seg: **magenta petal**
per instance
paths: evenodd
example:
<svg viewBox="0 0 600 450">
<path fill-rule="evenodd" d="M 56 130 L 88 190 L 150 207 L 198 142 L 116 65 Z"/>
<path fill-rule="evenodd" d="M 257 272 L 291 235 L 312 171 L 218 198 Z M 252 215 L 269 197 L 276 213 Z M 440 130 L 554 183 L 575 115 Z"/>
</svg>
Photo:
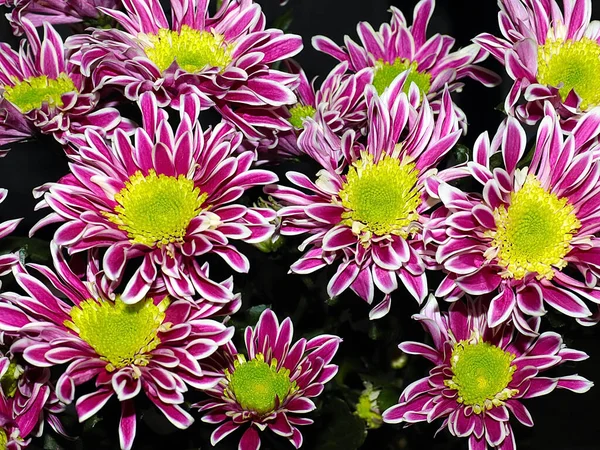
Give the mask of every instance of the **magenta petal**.
<svg viewBox="0 0 600 450">
<path fill-rule="evenodd" d="M 261 441 L 258 433 L 253 426 L 250 426 L 244 433 L 239 443 L 238 450 L 259 450 L 260 448 Z"/>
<path fill-rule="evenodd" d="M 515 294 L 511 287 L 507 287 L 492 299 L 488 312 L 488 323 L 491 328 L 493 328 L 507 321 L 513 310 L 515 303 Z"/>
<path fill-rule="evenodd" d="M 132 447 L 136 432 L 136 415 L 134 402 L 130 400 L 121 403 L 121 417 L 119 427 L 119 439 L 122 450 L 130 450 Z"/>
<path fill-rule="evenodd" d="M 501 283 L 502 279 L 495 270 L 486 266 L 476 273 L 471 275 L 459 278 L 455 281 L 457 285 L 466 292 L 475 295 L 481 295 L 489 293 L 495 290 Z"/>
<path fill-rule="evenodd" d="M 224 438 L 239 428 L 239 425 L 231 421 L 226 421 L 215 429 L 211 435 L 211 445 L 214 446 Z"/>
</svg>

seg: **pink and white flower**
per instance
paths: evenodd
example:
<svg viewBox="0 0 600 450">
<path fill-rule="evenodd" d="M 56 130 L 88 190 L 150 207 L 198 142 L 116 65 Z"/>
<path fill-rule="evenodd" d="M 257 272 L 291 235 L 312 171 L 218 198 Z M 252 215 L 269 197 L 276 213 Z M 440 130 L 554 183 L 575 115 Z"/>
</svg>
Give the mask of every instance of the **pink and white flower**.
<svg viewBox="0 0 600 450">
<path fill-rule="evenodd" d="M 171 26 L 158 0 L 123 0 L 124 12 L 101 8 L 104 13 L 112 17 L 122 26 L 123 30 L 95 30 L 90 38 L 82 35 L 69 39 L 69 45 L 78 52 L 74 56 L 84 73 L 91 77 L 96 88 L 114 86 L 121 88 L 128 99 L 137 101 L 142 92 L 154 91 L 161 106 L 171 105 L 177 107 L 181 94 L 197 94 L 203 108 L 214 106 L 225 109 L 227 114 L 236 116 L 236 107 L 249 106 L 266 109 L 295 103 L 296 98 L 292 91 L 297 76 L 272 69 L 270 65 L 298 53 L 302 47 L 301 37 L 273 29 L 265 29 L 266 20 L 259 5 L 250 0 L 225 0 L 212 18 L 208 13 L 209 0 L 175 0 L 171 1 L 172 21 Z M 265 120 L 251 125 L 267 126 L 269 121 Z M 253 119 L 238 117 L 241 121 Z"/>
<path fill-rule="evenodd" d="M 500 0 L 499 24 L 503 39 L 484 32 L 473 40 L 505 65 L 509 76 L 515 81 L 505 102 L 505 110 L 530 125 L 544 118 L 544 102 L 550 101 L 561 116 L 565 128 L 572 129 L 582 113 L 600 104 L 600 92 L 596 82 L 597 74 L 600 69 L 600 29 L 597 22 L 591 22 L 592 0 L 563 0 L 562 11 L 556 0 Z"/>
<path fill-rule="evenodd" d="M 268 429 L 290 441 L 296 449 L 302 446 L 303 435 L 297 427 L 312 424 L 312 419 L 303 416 L 317 408 L 311 399 L 321 394 L 325 384 L 335 376 L 339 366 L 330 363 L 335 355 L 342 340 L 334 335 L 320 335 L 308 340 L 302 338 L 293 343 L 293 324 L 289 318 L 284 319 L 280 324 L 275 314 L 267 308 L 261 315 L 255 327 L 247 327 L 245 333 L 247 356 L 241 355 L 231 343 L 213 359 L 214 370 L 221 373 L 221 382 L 205 392 L 213 398 L 195 405 L 203 413 L 202 422 L 219 425 L 211 435 L 211 444 L 215 445 L 224 438 L 241 427 L 246 428 L 238 446 L 239 450 L 258 450 L 261 445 L 260 433 Z"/>
<path fill-rule="evenodd" d="M 478 138 L 474 147 L 474 160 L 468 163 L 465 174 L 473 177 L 483 188 L 481 195 L 462 191 L 442 182 L 438 189 L 439 196 L 446 209 L 430 225 L 427 239 L 438 243 L 436 258 L 448 274 L 435 294 L 452 302 L 463 294 L 480 295 L 496 292 L 488 313 L 489 326 L 494 327 L 511 318 L 522 333 L 532 333 L 525 316 L 545 314 L 545 303 L 585 324 L 598 322 L 584 301 L 600 304 L 600 288 L 598 283 L 600 242 L 595 235 L 600 231 L 599 204 L 600 148 L 596 140 L 600 130 L 600 108 L 595 109 L 583 115 L 569 137 L 564 138 L 558 115 L 548 102 L 545 116 L 540 125 L 531 161 L 524 160 L 527 134 L 515 118 L 507 118 L 491 142 L 486 132 Z M 495 156 L 501 158 L 502 166 L 493 168 L 491 161 Z"/>
<path fill-rule="evenodd" d="M 202 361 L 231 339 L 234 330 L 208 318 L 216 314 L 229 312 L 202 301 L 171 300 L 167 297 L 144 298 L 134 305 L 128 305 L 97 282 L 99 275 L 96 261 L 88 267 L 88 279 L 84 283 L 71 271 L 57 246 L 53 243 L 52 252 L 56 273 L 44 266 L 32 265 L 63 298 L 58 297 L 43 283 L 31 275 L 21 265 L 15 266 L 14 273 L 16 280 L 27 295 L 4 293 L 0 300 L 0 330 L 18 336 L 11 348 L 12 353 L 20 354 L 31 365 L 42 368 L 60 367 L 63 371 L 57 383 L 56 394 L 67 405 L 76 398 L 76 386 L 94 380 L 96 389 L 92 392 L 77 398 L 76 407 L 80 422 L 84 421 L 96 413 L 114 396 L 120 401 L 122 413 L 119 430 L 121 449 L 131 449 L 136 431 L 136 416 L 134 398 L 142 392 L 177 428 L 185 429 L 194 421 L 181 405 L 189 386 L 199 389 L 211 388 L 220 379 L 202 370 Z"/>
<path fill-rule="evenodd" d="M 7 43 L 0 43 L 0 145 L 2 145 L 29 137 L 37 132 L 53 135 L 59 142 L 64 143 L 69 135 L 83 133 L 84 130 L 94 130 L 99 133 L 109 134 L 120 126 L 127 131 L 132 130 L 129 122 L 121 119 L 119 112 L 115 108 L 100 107 L 100 94 L 90 92 L 87 80 L 66 57 L 62 39 L 51 25 L 44 25 L 44 38 L 42 42 L 32 22 L 24 18 L 22 22 L 26 38 L 22 42 L 20 51 L 14 51 Z"/>
<path fill-rule="evenodd" d="M 102 265 L 106 278 L 113 283 L 118 283 L 123 279 L 126 267 L 137 264 L 135 272 L 124 288 L 121 297 L 128 304 L 142 299 L 157 283 L 163 283 L 172 297 L 190 299 L 197 293 L 212 302 L 225 303 L 232 301 L 234 296 L 230 290 L 209 279 L 197 258 L 210 253 L 221 256 L 234 270 L 246 273 L 249 269 L 249 260 L 232 245 L 231 239 L 252 243 L 266 240 L 274 230 L 273 220 L 277 214 L 266 208 L 247 207 L 237 202 L 248 188 L 276 182 L 276 175 L 268 171 L 251 169 L 254 157 L 252 151 L 239 151 L 243 135 L 225 122 L 203 133 L 198 122 L 200 102 L 196 96 L 184 96 L 180 113 L 180 125 L 173 131 L 165 111 L 159 108 L 155 96 L 149 92 L 142 95 L 139 103 L 143 117 L 143 127 L 136 130 L 133 142 L 119 129 L 110 143 L 93 130 L 86 130 L 84 142 L 78 142 L 79 155 L 70 166 L 72 172 L 57 182 L 44 185 L 37 192 L 44 197 L 38 206 L 52 208 L 53 212 L 39 222 L 31 231 L 53 222 L 66 222 L 56 232 L 54 240 L 73 254 L 95 248 L 106 248 Z"/>
<path fill-rule="evenodd" d="M 346 35 L 344 42 L 345 46 L 341 47 L 325 36 L 315 36 L 312 41 L 315 48 L 343 62 L 347 62 L 352 73 L 368 67 L 374 74 L 373 83 L 379 94 L 390 85 L 393 79 L 402 72 L 408 70 L 410 75 L 404 92 L 408 92 L 411 82 L 416 83 L 421 93 L 427 96 L 434 110 L 438 111 L 440 106 L 439 99 L 445 87 L 451 92 L 461 90 L 464 84 L 461 80 L 465 78 L 471 78 L 489 87 L 496 86 L 502 80 L 494 73 L 478 65 L 489 55 L 475 44 L 470 45 L 455 52 L 450 52 L 455 42 L 451 36 L 437 34 L 427 39 L 427 28 L 435 6 L 435 0 L 422 0 L 415 6 L 413 24 L 408 25 L 403 13 L 395 7 L 391 7 L 392 16 L 391 23 L 383 23 L 377 32 L 368 22 L 360 22 L 357 26 L 357 31 L 362 47 Z M 467 123 L 461 110 L 461 122 Z"/>
<path fill-rule="evenodd" d="M 442 97 L 442 107 L 436 120 L 426 98 L 418 109 L 408 100 L 419 101 L 418 91 L 413 83 L 408 96 L 402 90 L 407 76 L 405 71 L 380 97 L 372 86 L 366 88 L 369 127 L 366 148 L 358 142 L 355 130 L 348 130 L 340 139 L 327 127 L 308 119 L 306 129 L 299 139 L 299 147 L 323 166 L 314 182 L 304 174 L 289 171 L 286 178 L 305 191 L 283 186 L 268 187 L 267 191 L 286 206 L 278 212 L 282 220 L 281 234 L 286 235 L 310 234 L 299 248 L 307 252 L 290 268 L 293 273 L 309 274 L 337 262 L 337 271 L 328 284 L 328 294 L 333 297 L 350 288 L 371 305 L 376 287 L 385 294 L 384 300 L 371 311 L 370 318 L 379 318 L 389 311 L 392 293 L 399 287 L 398 279 L 416 300 L 423 301 L 428 293 L 426 267 L 433 267 L 432 253 L 423 246 L 422 230 L 429 219 L 428 212 L 434 201 L 428 193 L 428 186 L 439 162 L 451 149 L 459 138 L 461 131 L 448 90 Z M 440 176 L 445 177 L 450 173 L 445 171 Z"/>
<path fill-rule="evenodd" d="M 505 323 L 494 329 L 489 327 L 486 318 L 487 303 L 483 300 L 453 303 L 448 313 L 440 313 L 436 300 L 432 295 L 420 314 L 414 316 L 422 325 L 433 341 L 433 346 L 417 342 L 403 342 L 398 346 L 406 354 L 423 356 L 435 365 L 427 376 L 412 383 L 404 389 L 397 404 L 386 410 L 383 415 L 384 423 L 403 423 L 407 425 L 443 419 L 442 429 L 447 428 L 452 435 L 469 439 L 469 450 L 485 450 L 489 448 L 504 450 L 516 450 L 515 438 L 509 421 L 512 414 L 522 425 L 533 427 L 533 420 L 523 400 L 548 394 L 555 389 L 566 389 L 576 393 L 586 393 L 594 384 L 579 375 L 555 377 L 540 376 L 545 371 L 571 361 L 582 361 L 589 357 L 583 352 L 567 348 L 559 334 L 548 331 L 534 337 L 519 334 L 513 326 Z M 528 318 L 529 328 L 537 332 L 540 324 L 539 317 Z"/>
</svg>

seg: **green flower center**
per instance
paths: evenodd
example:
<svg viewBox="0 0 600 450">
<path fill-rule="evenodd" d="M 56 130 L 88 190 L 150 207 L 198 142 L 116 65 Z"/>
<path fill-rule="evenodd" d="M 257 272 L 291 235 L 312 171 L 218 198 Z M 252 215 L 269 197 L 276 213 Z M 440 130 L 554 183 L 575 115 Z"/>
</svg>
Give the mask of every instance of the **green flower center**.
<svg viewBox="0 0 600 450">
<path fill-rule="evenodd" d="M 125 304 L 118 297 L 115 301 L 89 299 L 72 308 L 70 313 L 71 321 L 66 321 L 65 326 L 76 332 L 80 338 L 89 344 L 103 360 L 107 361 L 106 370 L 111 371 L 128 366 L 144 366 L 148 364 L 150 358 L 148 354 L 160 344 L 158 333 L 166 328 L 163 323 L 169 302 L 166 298 L 157 305 L 149 298 L 132 305 Z"/>
<path fill-rule="evenodd" d="M 452 378 L 445 381 L 445 385 L 451 389 L 458 391 L 458 402 L 473 407 L 474 412 L 478 414 L 485 410 L 491 409 L 495 406 L 500 406 L 506 400 L 518 393 L 516 389 L 509 389 L 508 386 L 517 367 L 511 364 L 516 355 L 504 351 L 500 348 L 485 342 L 472 343 L 468 341 L 459 341 L 454 347 L 451 357 Z"/>
<path fill-rule="evenodd" d="M 316 111 L 314 107 L 307 105 L 297 104 L 289 110 L 291 116 L 289 119 L 290 123 L 296 128 L 301 129 L 303 128 L 303 123 L 306 118 L 313 117 Z"/>
<path fill-rule="evenodd" d="M 582 98 L 581 109 L 585 110 L 600 104 L 600 88 L 598 82 L 598 75 L 600 71 L 600 45 L 595 41 L 588 38 L 583 38 L 577 41 L 559 39 L 555 40 L 549 40 L 543 45 L 538 47 L 538 81 L 542 84 L 556 87 L 563 85 L 559 90 L 563 102 L 572 89 Z"/>
<path fill-rule="evenodd" d="M 71 92 L 78 92 L 77 88 L 67 74 L 61 73 L 57 79 L 50 79 L 44 75 L 30 78 L 17 82 L 14 86 L 4 85 L 4 98 L 17 107 L 23 114 L 39 108 L 45 103 L 52 107 L 63 107 L 62 95 Z"/>
<path fill-rule="evenodd" d="M 377 61 L 375 65 L 375 70 L 373 84 L 380 96 L 385 89 L 391 85 L 395 78 L 403 72 L 408 70 L 409 73 L 403 88 L 403 91 L 408 94 L 412 81 L 416 84 L 421 92 L 425 95 L 428 94 L 431 86 L 431 75 L 426 72 L 419 72 L 416 61 L 411 62 L 407 59 L 397 58 L 393 63 L 385 62 L 382 60 Z"/>
<path fill-rule="evenodd" d="M 174 61 L 184 70 L 191 73 L 200 71 L 208 67 L 215 67 L 222 70 L 231 63 L 233 46 L 226 43 L 222 35 L 212 32 L 195 30 L 184 24 L 179 32 L 161 28 L 157 34 L 151 34 L 146 36 L 152 44 L 145 49 L 146 56 L 162 71 L 166 70 Z"/>
<path fill-rule="evenodd" d="M 568 265 L 564 258 L 569 251 L 571 240 L 581 225 L 567 199 L 558 197 L 542 188 L 539 182 L 533 175 L 529 175 L 520 191 L 511 194 L 511 200 L 508 209 L 502 206 L 494 211 L 497 229 L 486 234 L 493 239 L 492 244 L 498 251 L 496 256 L 500 265 L 505 267 L 505 278 L 512 277 L 520 280 L 529 272 L 537 273 L 539 278 L 553 279 L 555 268 L 561 269 Z"/>
<path fill-rule="evenodd" d="M 6 397 L 13 397 L 16 393 L 19 380 L 24 371 L 22 367 L 17 364 L 15 360 L 11 360 L 8 368 L 5 374 L 1 377 L 0 382 L 0 386 L 2 387 L 2 391 Z"/>
<path fill-rule="evenodd" d="M 189 222 L 198 215 L 208 195 L 195 186 L 193 181 L 181 175 L 177 178 L 162 174 L 158 176 L 152 168 L 146 177 L 139 170 L 125 183 L 125 187 L 115 196 L 115 200 L 118 204 L 115 208 L 115 213 L 105 213 L 109 220 L 118 225 L 118 228 L 128 233 L 129 238 L 133 243 L 142 244 L 150 247 L 166 245 L 170 243 L 183 241 Z"/>
<path fill-rule="evenodd" d="M 6 450 L 8 439 L 6 432 L 4 429 L 5 428 L 0 427 L 0 450 Z"/>
<path fill-rule="evenodd" d="M 263 354 L 259 354 L 253 359 L 247 362 L 243 355 L 238 355 L 238 359 L 234 363 L 234 369 L 233 373 L 226 371 L 229 389 L 236 401 L 243 409 L 256 412 L 263 415 L 273 412 L 296 388 L 296 383 L 290 380 L 290 370 L 283 368 L 277 370 L 277 362 L 274 358 L 269 365 L 265 362 Z"/>
<path fill-rule="evenodd" d="M 421 201 L 417 185 L 418 179 L 418 173 L 414 163 L 403 163 L 399 159 L 386 155 L 382 156 L 378 162 L 374 164 L 372 155 L 364 153 L 361 159 L 353 163 L 348 172 L 345 181 L 339 194 L 342 204 L 348 210 L 342 214 L 344 224 L 351 226 L 354 233 L 367 239 L 373 234 L 380 236 L 393 234 L 405 237 L 415 231 L 415 223 L 418 219 L 417 209 Z"/>
</svg>

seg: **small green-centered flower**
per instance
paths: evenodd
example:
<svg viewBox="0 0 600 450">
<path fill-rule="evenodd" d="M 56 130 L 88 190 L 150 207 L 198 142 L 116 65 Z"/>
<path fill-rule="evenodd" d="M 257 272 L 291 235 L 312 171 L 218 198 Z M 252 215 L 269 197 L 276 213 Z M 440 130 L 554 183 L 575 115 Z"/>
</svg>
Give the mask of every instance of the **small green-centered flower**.
<svg viewBox="0 0 600 450">
<path fill-rule="evenodd" d="M 423 96 L 425 96 L 429 93 L 431 85 L 431 75 L 426 72 L 422 72 L 418 70 L 418 63 L 415 61 L 412 62 L 406 59 L 397 58 L 393 63 L 385 62 L 382 60 L 376 61 L 373 81 L 373 85 L 380 95 L 389 87 L 394 79 L 403 72 L 408 71 L 407 77 L 403 89 L 407 95 L 413 82 L 415 83 Z"/>
<path fill-rule="evenodd" d="M 237 450 L 255 450 L 260 448 L 260 434 L 268 429 L 289 440 L 296 449 L 302 445 L 303 438 L 298 426 L 311 424 L 312 420 L 305 416 L 317 407 L 310 398 L 318 396 L 323 391 L 323 385 L 335 376 L 339 366 L 330 364 L 342 339 L 331 335 L 320 335 L 308 340 L 303 338 L 293 342 L 293 325 L 289 317 L 280 322 L 271 309 L 264 309 L 255 327 L 246 327 L 245 334 L 247 356 L 238 353 L 231 343 L 216 357 L 214 366 L 222 373 L 221 381 L 213 388 L 205 391 L 212 399 L 192 405 L 203 412 L 202 421 L 213 424 L 220 424 L 211 434 L 211 445 L 215 445 L 238 428 L 245 428 Z"/>
<path fill-rule="evenodd" d="M 289 122 L 297 129 L 302 129 L 304 126 L 304 121 L 305 119 L 314 117 L 316 110 L 313 106 L 309 105 L 304 105 L 299 103 L 289 109 L 290 115 Z"/>
<path fill-rule="evenodd" d="M 375 389 L 372 383 L 368 382 L 364 382 L 365 388 L 362 392 L 356 405 L 355 414 L 359 417 L 364 420 L 369 429 L 378 429 L 383 423 L 381 412 L 377 400 L 381 393 L 381 389 Z"/>
</svg>

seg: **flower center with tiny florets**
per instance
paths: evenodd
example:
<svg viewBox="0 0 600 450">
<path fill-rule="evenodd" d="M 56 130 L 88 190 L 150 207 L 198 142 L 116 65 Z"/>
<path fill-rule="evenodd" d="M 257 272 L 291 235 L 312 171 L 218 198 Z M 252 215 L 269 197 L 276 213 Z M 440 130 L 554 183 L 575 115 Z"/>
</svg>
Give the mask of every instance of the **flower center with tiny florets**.
<svg viewBox="0 0 600 450">
<path fill-rule="evenodd" d="M 559 90 L 563 102 L 572 89 L 583 99 L 580 107 L 583 111 L 600 104 L 600 88 L 597 81 L 600 70 L 600 45 L 595 41 L 588 38 L 583 38 L 577 41 L 559 39 L 555 40 L 549 40 L 543 45 L 538 47 L 538 81 L 542 84 L 555 87 L 562 85 Z"/>
<path fill-rule="evenodd" d="M 347 174 L 346 179 L 339 194 L 342 204 L 348 210 L 342 214 L 343 223 L 351 227 L 356 235 L 368 239 L 373 234 L 380 236 L 392 234 L 406 237 L 417 229 L 415 223 L 418 219 L 417 208 L 421 203 L 419 190 L 417 186 L 418 174 L 414 163 L 403 163 L 398 159 L 384 154 L 376 164 L 373 160 L 372 155 L 363 153 L 362 158 L 352 164 Z"/>
<path fill-rule="evenodd" d="M 382 60 L 377 61 L 375 65 L 375 71 L 373 81 L 373 85 L 380 96 L 388 86 L 389 87 L 396 77 L 405 71 L 409 70 L 408 76 L 403 87 L 403 91 L 408 94 L 412 81 L 416 84 L 421 92 L 427 95 L 431 86 L 431 75 L 426 72 L 419 72 L 416 61 L 411 62 L 407 59 L 397 58 L 393 63 L 385 62 Z"/>
<path fill-rule="evenodd" d="M 301 129 L 303 128 L 303 123 L 306 118 L 313 117 L 316 111 L 314 107 L 307 105 L 297 104 L 289 110 L 291 116 L 289 120 L 292 125 L 296 128 Z"/>
<path fill-rule="evenodd" d="M 125 187 L 115 196 L 115 201 L 119 204 L 114 208 L 115 213 L 104 214 L 123 231 L 127 232 L 130 240 L 134 243 L 145 245 L 149 247 L 160 246 L 175 242 L 183 242 L 190 221 L 198 215 L 208 195 L 195 186 L 193 181 L 183 176 L 173 177 L 162 174 L 158 175 L 151 169 L 146 177 L 139 170 L 125 183 Z"/>
<path fill-rule="evenodd" d="M 502 276 L 521 279 L 529 272 L 537 273 L 538 279 L 544 278 L 552 279 L 555 269 L 566 268 L 567 262 L 563 259 L 570 249 L 570 242 L 581 225 L 574 212 L 573 206 L 569 204 L 567 198 L 560 198 L 542 188 L 539 182 L 533 175 L 529 175 L 520 191 L 512 193 L 508 209 L 502 206 L 494 211 L 497 229 L 486 234 L 493 239 L 492 246 L 497 248 L 497 262 L 507 270 Z"/>
<path fill-rule="evenodd" d="M 506 400 L 517 394 L 519 390 L 507 388 L 517 367 L 511 364 L 515 357 L 514 355 L 486 342 L 473 343 L 465 340 L 455 344 L 451 357 L 451 367 L 453 374 L 452 378 L 444 381 L 445 385 L 451 389 L 458 391 L 457 402 L 473 407 L 474 412 L 478 414 L 485 410 L 491 409 L 495 406 L 500 406 Z"/>
<path fill-rule="evenodd" d="M 270 364 L 265 363 L 263 354 L 259 354 L 253 359 L 247 362 L 243 355 L 238 355 L 234 363 L 234 369 L 232 373 L 226 370 L 226 377 L 228 381 L 228 389 L 231 395 L 244 410 L 257 412 L 262 415 L 270 413 L 277 409 L 291 393 L 298 389 L 295 382 L 290 381 L 290 370 L 283 368 L 277 369 L 277 359 L 272 359 Z"/>
<path fill-rule="evenodd" d="M 1 387 L 3 392 L 6 397 L 13 397 L 16 393 L 19 380 L 24 371 L 22 367 L 18 364 L 17 364 L 15 360 L 11 360 L 5 374 L 1 377 L 0 382 Z"/>
<path fill-rule="evenodd" d="M 144 50 L 149 59 L 162 71 L 170 67 L 175 60 L 180 68 L 191 73 L 198 72 L 208 67 L 216 67 L 222 70 L 230 64 L 232 60 L 233 45 L 228 45 L 221 34 L 213 32 L 196 30 L 184 24 L 179 32 L 166 29 L 160 29 L 157 34 L 146 35 L 151 44 Z"/>
<path fill-rule="evenodd" d="M 106 370 L 111 371 L 128 366 L 144 366 L 148 364 L 150 357 L 148 353 L 155 349 L 160 343 L 159 332 L 167 329 L 167 324 L 163 324 L 169 302 L 166 298 L 156 305 L 152 299 L 144 299 L 135 304 L 130 305 L 123 302 L 118 298 L 114 301 L 89 299 L 72 308 L 70 313 L 71 321 L 66 321 L 65 326 L 77 333 L 81 339 L 88 343 L 103 360 L 107 361 Z"/>
<path fill-rule="evenodd" d="M 62 73 L 55 79 L 51 79 L 44 75 L 30 78 L 17 82 L 14 86 L 4 85 L 4 98 L 17 107 L 23 114 L 39 108 L 45 103 L 52 107 L 63 107 L 62 95 L 72 92 L 79 92 L 68 74 Z"/>
</svg>

